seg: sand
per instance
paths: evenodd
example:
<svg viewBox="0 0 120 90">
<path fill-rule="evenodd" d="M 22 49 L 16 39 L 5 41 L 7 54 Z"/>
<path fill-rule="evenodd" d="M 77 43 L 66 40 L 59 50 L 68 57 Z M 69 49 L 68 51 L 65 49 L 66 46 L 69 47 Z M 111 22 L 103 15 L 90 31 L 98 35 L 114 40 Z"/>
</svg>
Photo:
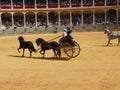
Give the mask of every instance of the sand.
<svg viewBox="0 0 120 90">
<path fill-rule="evenodd" d="M 116 46 L 117 42 L 117 39 L 111 41 L 112 44 L 107 47 L 106 48 L 107 40 L 107 36 L 103 33 L 105 32 L 73 32 L 72 35 L 80 45 L 81 49 L 82 49 L 80 55 L 75 58 L 73 58 L 69 60 L 61 60 L 49 58 L 53 56 L 53 52 L 51 50 L 47 51 L 46 52 L 45 59 L 40 58 L 43 57 L 38 53 L 40 52 L 34 53 L 32 54 L 32 58 L 29 58 L 29 54 L 28 50 L 26 50 L 25 55 L 25 57 L 21 57 L 22 53 L 22 49 L 20 54 L 17 50 L 19 46 L 19 43 L 17 39 L 19 35 L 0 36 L 0 90 L 119 90 L 120 88 L 120 77 L 119 79 L 120 73 L 120 46 Z M 28 41 L 32 41 L 36 49 L 40 47 L 36 46 L 35 40 L 40 37 L 45 39 L 46 40 L 50 40 L 62 34 L 62 33 L 39 34 L 41 33 L 37 34 L 27 34 L 21 35 Z"/>
</svg>

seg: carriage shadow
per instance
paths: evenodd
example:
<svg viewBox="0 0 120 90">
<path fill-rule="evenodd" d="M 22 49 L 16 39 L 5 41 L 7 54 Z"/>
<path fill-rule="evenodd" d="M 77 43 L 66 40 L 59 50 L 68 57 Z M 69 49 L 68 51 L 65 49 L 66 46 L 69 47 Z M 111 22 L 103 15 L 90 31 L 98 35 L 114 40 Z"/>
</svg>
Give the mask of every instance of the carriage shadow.
<svg viewBox="0 0 120 90">
<path fill-rule="evenodd" d="M 23 58 L 35 59 L 38 60 L 36 59 L 43 60 L 51 60 L 55 61 L 53 60 L 60 61 L 69 61 L 69 60 L 65 58 L 62 58 L 58 59 L 60 58 L 48 57 L 43 57 L 45 58 L 39 57 L 32 57 L 24 56 L 24 57 L 16 55 L 7 55 L 10 57 Z"/>
</svg>

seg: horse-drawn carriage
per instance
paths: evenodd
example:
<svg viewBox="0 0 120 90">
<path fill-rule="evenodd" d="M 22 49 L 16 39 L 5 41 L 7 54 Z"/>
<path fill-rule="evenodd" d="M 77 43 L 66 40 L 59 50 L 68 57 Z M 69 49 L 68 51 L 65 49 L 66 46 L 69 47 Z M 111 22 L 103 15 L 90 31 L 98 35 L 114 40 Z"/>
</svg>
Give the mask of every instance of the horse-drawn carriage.
<svg viewBox="0 0 120 90">
<path fill-rule="evenodd" d="M 39 39 L 36 39 L 36 44 L 41 47 L 40 54 L 44 55 L 43 56 L 44 59 L 45 51 L 48 50 L 52 49 L 54 53 L 54 58 L 65 59 L 69 60 L 69 59 L 77 57 L 80 53 L 81 49 L 79 44 L 74 40 L 73 39 L 63 40 L 63 39 L 62 37 L 59 41 L 59 43 L 55 41 L 45 41 L 45 40 L 41 38 L 37 38 Z M 20 43 L 20 45 L 18 49 L 18 52 L 20 52 L 19 49 L 23 49 L 23 55 L 21 56 L 24 56 L 25 49 L 28 49 L 30 53 L 30 58 L 31 56 L 33 51 L 36 52 L 38 51 L 34 48 L 34 47 L 32 42 L 30 41 L 25 41 L 23 37 L 21 36 L 19 37 L 18 38 L 18 39 Z"/>
<path fill-rule="evenodd" d="M 68 41 L 66 41 L 60 42 L 59 40 L 59 42 L 61 49 L 60 47 L 61 51 L 61 57 L 67 59 L 75 58 L 76 57 L 80 54 L 81 49 L 79 44 L 74 40 L 73 39 L 72 43 Z M 60 40 L 61 40 L 61 39 L 60 38 Z"/>
<path fill-rule="evenodd" d="M 40 52 L 43 56 L 44 57 L 46 49 L 47 50 L 52 49 L 54 53 L 54 58 L 57 57 L 60 59 L 65 59 L 69 60 L 69 59 L 77 57 L 80 53 L 81 49 L 79 44 L 74 40 L 73 39 L 72 44 L 70 40 L 61 40 L 63 39 L 62 37 L 59 41 L 59 43 L 55 41 L 51 41 L 52 40 L 49 41 L 45 41 L 45 40 L 41 38 L 37 38 L 39 39 L 36 39 L 36 42 L 39 47 L 41 44 L 41 48 Z M 56 38 L 59 38 L 59 36 L 57 37 L 51 40 L 57 39 Z"/>
</svg>

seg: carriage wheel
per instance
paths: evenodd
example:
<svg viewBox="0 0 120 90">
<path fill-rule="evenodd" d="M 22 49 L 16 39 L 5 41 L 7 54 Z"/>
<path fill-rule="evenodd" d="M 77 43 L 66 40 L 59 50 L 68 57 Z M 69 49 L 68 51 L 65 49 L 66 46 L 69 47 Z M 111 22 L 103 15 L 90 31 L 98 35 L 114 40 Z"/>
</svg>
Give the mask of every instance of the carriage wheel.
<svg viewBox="0 0 120 90">
<path fill-rule="evenodd" d="M 62 42 L 61 49 L 61 58 L 69 60 L 70 59 L 73 57 L 73 49 L 72 45 L 66 42 L 64 42 L 63 44 Z"/>
<path fill-rule="evenodd" d="M 75 45 L 73 47 L 73 58 L 77 57 L 80 53 L 81 49 L 79 44 L 75 41 L 74 43 Z"/>
</svg>

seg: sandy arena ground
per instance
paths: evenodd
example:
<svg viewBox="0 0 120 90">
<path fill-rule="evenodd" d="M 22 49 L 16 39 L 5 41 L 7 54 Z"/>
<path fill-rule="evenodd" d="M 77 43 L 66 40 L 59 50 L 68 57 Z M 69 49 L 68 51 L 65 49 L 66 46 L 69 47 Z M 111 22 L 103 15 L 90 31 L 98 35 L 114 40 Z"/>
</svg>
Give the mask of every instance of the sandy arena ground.
<svg viewBox="0 0 120 90">
<path fill-rule="evenodd" d="M 19 35 L 9 36 L 0 36 L 0 86 L 0 90 L 120 90 L 120 46 L 116 46 L 117 42 L 117 40 L 112 40 L 111 42 L 112 44 L 108 47 L 105 46 L 107 42 L 107 38 L 104 32 L 73 32 L 72 35 L 77 41 L 80 45 L 82 49 L 82 50 L 79 56 L 68 61 L 62 60 L 55 60 L 47 58 L 45 59 L 41 59 L 41 55 L 37 52 L 32 54 L 32 58 L 29 58 L 28 50 L 26 50 L 25 57 L 21 57 L 22 53 L 22 49 L 20 54 L 18 53 L 17 48 L 19 47 L 19 43 L 17 39 Z M 63 33 L 53 33 L 49 34 L 41 34 L 23 35 L 26 41 L 31 40 L 36 48 L 38 48 L 34 40 L 40 37 L 46 39 L 44 40 L 49 40 Z M 53 55 L 52 51 L 51 50 L 46 52 L 46 57 L 52 57 Z"/>
</svg>

